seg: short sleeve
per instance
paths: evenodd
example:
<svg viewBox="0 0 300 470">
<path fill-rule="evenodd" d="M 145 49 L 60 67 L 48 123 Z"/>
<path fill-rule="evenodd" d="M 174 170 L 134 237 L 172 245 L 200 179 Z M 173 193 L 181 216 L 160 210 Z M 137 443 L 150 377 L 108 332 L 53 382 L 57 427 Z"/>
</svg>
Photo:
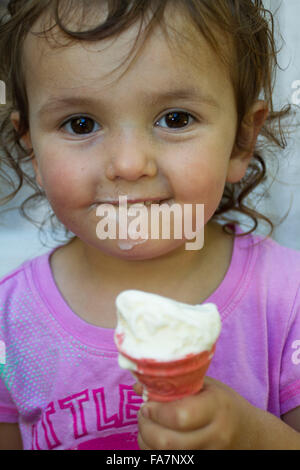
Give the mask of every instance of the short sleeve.
<svg viewBox="0 0 300 470">
<path fill-rule="evenodd" d="M 1 376 L 4 366 L 6 362 L 6 353 L 5 342 L 0 339 L 0 422 L 7 423 L 14 423 L 18 422 L 18 412 L 13 402 Z"/>
<path fill-rule="evenodd" d="M 5 423 L 17 423 L 18 421 L 18 412 L 16 407 L 13 402 L 7 389 L 3 381 L 0 376 L 0 422 Z"/>
<path fill-rule="evenodd" d="M 281 364 L 280 387 L 280 416 L 295 408 L 300 406 L 300 287 L 299 289 L 294 304 L 293 312 L 292 312 L 290 320 L 285 344 L 283 352 Z"/>
</svg>

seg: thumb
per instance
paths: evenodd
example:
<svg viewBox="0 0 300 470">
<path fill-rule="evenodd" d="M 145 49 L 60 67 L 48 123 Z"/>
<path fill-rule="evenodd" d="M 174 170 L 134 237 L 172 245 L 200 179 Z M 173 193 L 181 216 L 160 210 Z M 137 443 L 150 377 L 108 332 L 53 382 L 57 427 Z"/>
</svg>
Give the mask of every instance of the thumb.
<svg viewBox="0 0 300 470">
<path fill-rule="evenodd" d="M 204 381 L 204 389 L 215 388 L 221 389 L 225 391 L 233 390 L 229 387 L 229 386 L 224 383 L 217 380 L 211 377 L 205 376 Z"/>
</svg>

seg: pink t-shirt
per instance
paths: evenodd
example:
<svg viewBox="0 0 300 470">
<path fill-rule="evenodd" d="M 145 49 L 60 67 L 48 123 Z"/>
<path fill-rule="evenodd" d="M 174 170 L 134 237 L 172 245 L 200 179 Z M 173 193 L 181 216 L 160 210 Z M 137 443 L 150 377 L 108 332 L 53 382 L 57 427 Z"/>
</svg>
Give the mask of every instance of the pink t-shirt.
<svg viewBox="0 0 300 470">
<path fill-rule="evenodd" d="M 130 373 L 118 368 L 116 348 L 113 339 L 113 330 L 101 328 L 88 323 L 73 313 L 56 286 L 49 263 L 51 252 L 28 261 L 5 277 L 0 283 L 0 422 L 19 422 L 24 449 L 103 449 L 110 450 L 137 449 L 137 413 L 142 401 L 132 390 L 133 379 Z M 278 417 L 300 405 L 300 252 L 281 246 L 270 238 L 265 240 L 260 236 L 247 235 L 241 238 L 235 238 L 232 260 L 225 277 L 214 293 L 205 301 L 217 304 L 222 320 L 222 329 L 214 357 L 207 374 L 231 387 L 255 406 L 268 411 Z M 236 225 L 236 231 L 241 234 L 241 229 Z"/>
</svg>

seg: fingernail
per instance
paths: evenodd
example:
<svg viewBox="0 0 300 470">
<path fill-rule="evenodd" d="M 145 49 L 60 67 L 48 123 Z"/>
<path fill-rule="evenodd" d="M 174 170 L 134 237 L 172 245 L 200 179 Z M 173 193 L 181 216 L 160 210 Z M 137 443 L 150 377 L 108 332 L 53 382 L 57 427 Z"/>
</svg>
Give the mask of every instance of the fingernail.
<svg viewBox="0 0 300 470">
<path fill-rule="evenodd" d="M 141 412 L 143 416 L 144 417 L 148 419 L 150 416 L 150 411 L 148 406 L 143 404 L 141 407 Z"/>
</svg>

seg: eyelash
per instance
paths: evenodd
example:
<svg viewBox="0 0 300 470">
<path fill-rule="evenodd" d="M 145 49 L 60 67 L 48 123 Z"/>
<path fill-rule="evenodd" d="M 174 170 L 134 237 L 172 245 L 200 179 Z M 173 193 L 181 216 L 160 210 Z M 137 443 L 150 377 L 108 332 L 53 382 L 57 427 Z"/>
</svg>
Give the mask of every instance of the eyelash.
<svg viewBox="0 0 300 470">
<path fill-rule="evenodd" d="M 186 111 L 176 109 L 170 111 L 166 113 L 158 120 L 154 123 L 156 124 L 166 117 L 171 115 L 174 114 L 182 114 L 188 116 L 188 118 L 189 124 L 179 129 L 186 129 L 190 124 L 190 120 L 191 118 L 193 122 L 198 121 L 192 114 Z M 71 124 L 72 122 L 80 119 L 84 119 L 89 120 L 95 124 L 93 125 L 97 124 L 95 120 L 87 116 L 83 115 L 78 115 L 70 118 L 66 121 L 60 126 L 60 129 L 63 129 L 67 124 Z M 84 133 L 74 133 L 70 132 L 70 134 L 74 136 L 79 136 L 90 135 L 96 132 L 92 132 Z M 162 128 L 167 129 L 173 129 L 171 128 L 166 126 L 162 126 Z M 179 128 L 175 128 L 176 130 Z"/>
</svg>

